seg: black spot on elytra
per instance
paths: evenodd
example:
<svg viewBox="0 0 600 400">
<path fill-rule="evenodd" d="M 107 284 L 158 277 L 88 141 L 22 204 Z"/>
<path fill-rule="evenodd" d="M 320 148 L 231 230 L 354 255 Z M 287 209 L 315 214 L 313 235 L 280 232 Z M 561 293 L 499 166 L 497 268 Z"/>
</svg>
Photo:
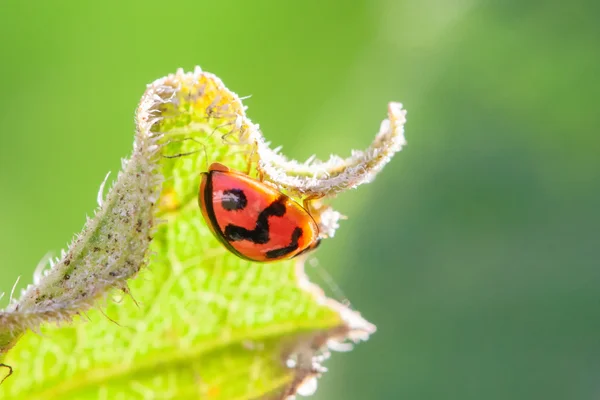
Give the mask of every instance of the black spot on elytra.
<svg viewBox="0 0 600 400">
<path fill-rule="evenodd" d="M 294 251 L 298 248 L 298 241 L 303 234 L 303 230 L 297 226 L 292 233 L 291 242 L 288 246 L 282 248 L 269 251 L 265 254 L 268 259 L 273 259 L 282 257 Z"/>
<path fill-rule="evenodd" d="M 312 245 L 306 248 L 300 252 L 295 255 L 294 257 L 296 257 L 306 253 L 315 249 L 319 246 L 321 242 L 321 238 L 318 238 Z"/>
<path fill-rule="evenodd" d="M 265 244 L 269 242 L 270 238 L 269 216 L 281 217 L 285 215 L 286 209 L 283 197 L 272 203 L 259 214 L 254 230 L 249 230 L 243 227 L 230 224 L 225 227 L 224 234 L 225 238 L 231 242 L 246 240 L 256 244 Z M 300 227 L 296 227 L 293 232 L 291 237 L 291 241 L 289 245 L 285 247 L 268 251 L 266 253 L 266 258 L 270 259 L 274 259 L 282 257 L 298 249 L 299 244 L 298 241 L 303 236 L 303 231 Z"/>
<path fill-rule="evenodd" d="M 247 204 L 247 199 L 243 190 L 239 189 L 232 189 L 230 190 L 225 190 L 221 199 L 221 203 L 223 208 L 228 211 L 232 211 L 241 210 L 245 208 Z"/>
<path fill-rule="evenodd" d="M 283 204 L 284 199 L 280 198 L 264 209 L 259 215 L 254 230 L 249 230 L 240 226 L 228 224 L 225 228 L 224 233 L 225 239 L 231 242 L 245 240 L 250 241 L 256 244 L 263 244 L 268 243 L 270 239 L 269 230 L 269 223 L 268 218 L 272 216 L 281 217 L 286 214 L 286 209 L 285 204 Z"/>
</svg>

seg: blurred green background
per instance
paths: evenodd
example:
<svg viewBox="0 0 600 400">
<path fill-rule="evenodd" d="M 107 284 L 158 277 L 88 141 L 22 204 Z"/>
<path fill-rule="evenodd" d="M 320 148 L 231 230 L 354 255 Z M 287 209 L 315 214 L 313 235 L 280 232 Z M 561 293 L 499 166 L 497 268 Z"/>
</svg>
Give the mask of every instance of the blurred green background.
<svg viewBox="0 0 600 400">
<path fill-rule="evenodd" d="M 388 100 L 402 101 L 409 111 L 406 134 L 409 144 L 373 183 L 335 199 L 335 206 L 350 218 L 317 254 L 321 266 L 329 271 L 356 308 L 379 327 L 376 335 L 349 354 L 337 354 L 325 364 L 330 370 L 320 381 L 316 399 L 593 399 L 600 393 L 600 229 L 600 115 L 596 105 L 600 96 L 600 7 L 596 1 L 544 2 L 458 0 L 454 1 L 340 0 L 324 2 L 218 1 L 1 1 L 0 6 L 0 255 L 0 291 L 8 292 L 19 274 L 26 284 L 40 258 L 51 249 L 57 255 L 94 209 L 97 190 L 107 170 L 118 171 L 121 159 L 131 151 L 134 110 L 146 84 L 181 67 L 190 69 L 197 64 L 221 77 L 229 88 L 241 95 L 250 95 L 248 113 L 275 145 L 283 144 L 286 155 L 304 159 L 314 153 L 321 157 L 367 147 L 385 114 Z"/>
</svg>

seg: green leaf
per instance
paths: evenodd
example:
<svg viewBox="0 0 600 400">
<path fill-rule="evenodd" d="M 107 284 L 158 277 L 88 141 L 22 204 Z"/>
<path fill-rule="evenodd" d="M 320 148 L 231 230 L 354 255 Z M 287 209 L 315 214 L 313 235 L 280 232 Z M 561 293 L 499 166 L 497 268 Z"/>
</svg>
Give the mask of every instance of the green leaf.
<svg viewBox="0 0 600 400">
<path fill-rule="evenodd" d="M 114 399 L 236 399 L 281 398 L 315 389 L 315 378 L 324 371 L 320 364 L 330 348 L 337 349 L 348 341 L 365 340 L 376 329 L 356 312 L 324 296 L 322 291 L 305 278 L 302 259 L 271 263 L 252 263 L 230 254 L 209 231 L 197 204 L 199 175 L 213 161 L 244 172 L 250 165 L 253 176 L 261 175 L 291 196 L 325 197 L 370 180 L 403 144 L 404 112 L 398 104 L 390 104 L 390 119 L 385 121 L 374 143 L 366 152 L 356 152 L 346 160 L 335 157 L 327 161 L 301 164 L 287 160 L 268 147 L 257 127 L 246 117 L 241 101 L 214 76 L 197 69 L 192 73 L 179 72 L 151 83 L 142 99 L 136 116 L 138 128 L 133 154 L 95 215 L 74 242 L 49 270 L 37 273 L 33 283 L 16 302 L 0 313 L 0 351 L 4 363 L 13 367 L 14 373 L 0 387 L 0 398 L 23 399 L 87 398 Z M 313 211 L 324 237 L 334 235 L 340 214 L 316 200 Z"/>
</svg>

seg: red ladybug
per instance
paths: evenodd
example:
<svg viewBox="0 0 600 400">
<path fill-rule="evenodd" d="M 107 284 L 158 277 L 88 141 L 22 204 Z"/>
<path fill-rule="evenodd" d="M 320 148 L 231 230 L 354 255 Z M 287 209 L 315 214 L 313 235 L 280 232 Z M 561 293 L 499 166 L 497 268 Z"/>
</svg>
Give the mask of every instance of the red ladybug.
<svg viewBox="0 0 600 400">
<path fill-rule="evenodd" d="M 299 204 L 276 189 L 243 173 L 234 171 L 219 163 L 213 163 L 207 172 L 202 173 L 198 199 L 200 208 L 208 225 L 215 236 L 233 253 L 244 259 L 261 262 L 289 259 L 317 247 L 320 242 L 318 226 L 308 211 Z"/>
</svg>

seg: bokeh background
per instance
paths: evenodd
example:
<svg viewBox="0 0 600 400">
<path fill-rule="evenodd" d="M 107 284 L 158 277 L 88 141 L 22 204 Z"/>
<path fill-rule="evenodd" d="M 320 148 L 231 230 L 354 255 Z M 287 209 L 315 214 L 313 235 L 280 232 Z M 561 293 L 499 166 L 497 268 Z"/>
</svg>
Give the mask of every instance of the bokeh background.
<svg viewBox="0 0 600 400">
<path fill-rule="evenodd" d="M 147 83 L 180 67 L 190 69 L 197 64 L 221 77 L 231 90 L 253 97 L 246 101 L 251 119 L 260 124 L 266 136 L 292 157 L 326 156 L 367 146 L 385 115 L 388 100 L 402 101 L 409 111 L 406 133 L 409 144 L 373 183 L 335 199 L 336 208 L 349 216 L 336 236 L 323 245 L 317 257 L 356 308 L 379 327 L 372 339 L 348 354 L 337 354 L 325 364 L 331 369 L 320 381 L 316 399 L 592 399 L 600 396 L 600 210 L 600 80 L 600 7 L 596 1 L 544 2 L 459 0 L 453 1 L 345 0 L 288 2 L 262 1 L 32 1 L 2 0 L 0 10 L 0 291 L 9 292 L 18 275 L 26 283 L 43 254 L 63 248 L 94 208 L 98 187 L 108 170 L 118 171 L 121 159 L 131 151 L 134 109 Z"/>
</svg>

